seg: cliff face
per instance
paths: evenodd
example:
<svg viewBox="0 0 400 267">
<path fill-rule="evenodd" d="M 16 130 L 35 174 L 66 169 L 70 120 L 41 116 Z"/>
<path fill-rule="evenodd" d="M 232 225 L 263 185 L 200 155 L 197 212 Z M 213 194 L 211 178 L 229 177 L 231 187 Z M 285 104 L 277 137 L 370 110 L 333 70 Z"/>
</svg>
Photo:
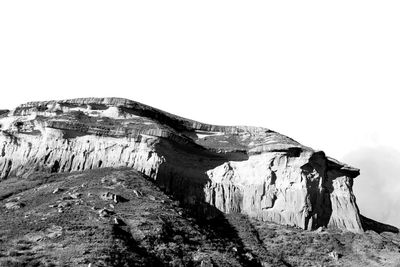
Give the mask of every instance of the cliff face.
<svg viewBox="0 0 400 267">
<path fill-rule="evenodd" d="M 359 213 L 352 190 L 353 180 L 360 171 L 329 158 L 322 152 L 306 147 L 287 137 L 264 128 L 215 126 L 188 120 L 126 99 L 107 98 L 103 99 L 81 99 L 28 103 L 0 115 L 0 179 L 15 176 L 25 177 L 36 171 L 57 172 L 69 172 L 109 167 L 130 167 L 153 179 L 165 192 L 173 194 L 185 204 L 191 205 L 210 217 L 217 210 L 227 213 L 243 213 L 261 220 L 296 226 L 306 229 L 313 229 L 322 226 L 358 231 L 362 230 Z"/>
</svg>

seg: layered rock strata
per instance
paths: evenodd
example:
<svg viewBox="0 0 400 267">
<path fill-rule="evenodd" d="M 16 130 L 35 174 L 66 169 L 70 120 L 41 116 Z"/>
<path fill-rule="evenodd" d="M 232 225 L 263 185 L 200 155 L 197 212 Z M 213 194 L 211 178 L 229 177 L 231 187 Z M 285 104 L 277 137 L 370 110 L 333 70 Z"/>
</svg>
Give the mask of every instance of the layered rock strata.
<svg viewBox="0 0 400 267">
<path fill-rule="evenodd" d="M 59 101 L 35 102 L 22 105 L 13 110 L 0 114 L 0 179 L 15 176 L 25 177 L 36 171 L 59 172 L 69 172 L 108 167 L 131 167 L 150 177 L 165 191 L 174 195 L 184 203 L 205 211 L 212 217 L 213 210 L 227 213 L 238 212 L 267 221 L 309 229 L 313 229 L 322 226 L 358 231 L 362 230 L 360 216 L 352 190 L 353 180 L 360 171 L 328 157 L 324 153 L 304 146 L 290 138 L 268 129 L 255 127 L 216 126 L 185 119 L 130 100 L 114 98 L 87 98 Z"/>
</svg>

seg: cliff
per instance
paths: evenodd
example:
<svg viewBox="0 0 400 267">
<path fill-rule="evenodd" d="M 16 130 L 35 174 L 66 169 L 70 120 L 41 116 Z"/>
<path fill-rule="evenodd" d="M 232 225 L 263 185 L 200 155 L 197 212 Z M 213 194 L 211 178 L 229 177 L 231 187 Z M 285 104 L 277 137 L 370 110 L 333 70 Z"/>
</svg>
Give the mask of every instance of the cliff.
<svg viewBox="0 0 400 267">
<path fill-rule="evenodd" d="M 114 98 L 86 98 L 60 101 L 31 102 L 0 114 L 0 180 L 13 176 L 27 177 L 36 172 L 62 173 L 110 167 L 127 167 L 135 169 L 153 180 L 165 192 L 173 195 L 183 203 L 196 208 L 198 212 L 210 217 L 219 210 L 225 213 L 242 213 L 261 220 L 300 227 L 304 229 L 315 229 L 321 226 L 362 232 L 363 227 L 352 190 L 353 179 L 359 175 L 359 170 L 328 157 L 321 151 L 316 151 L 272 130 L 256 127 L 210 125 L 182 118 L 130 100 Z"/>
</svg>

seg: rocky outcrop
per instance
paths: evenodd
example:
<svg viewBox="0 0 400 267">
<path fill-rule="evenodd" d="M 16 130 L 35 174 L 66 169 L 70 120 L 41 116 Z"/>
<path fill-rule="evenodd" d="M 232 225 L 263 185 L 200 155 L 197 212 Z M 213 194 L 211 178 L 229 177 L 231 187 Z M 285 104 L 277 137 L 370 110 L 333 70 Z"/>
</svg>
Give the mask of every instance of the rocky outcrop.
<svg viewBox="0 0 400 267">
<path fill-rule="evenodd" d="M 328 157 L 322 152 L 303 146 L 290 138 L 265 128 L 253 127 L 216 126 L 185 119 L 130 100 L 113 98 L 90 98 L 59 101 L 35 102 L 22 105 L 0 117 L 0 180 L 12 176 L 28 176 L 36 171 L 57 172 L 69 172 L 108 167 L 128 167 L 136 169 L 155 181 L 163 190 L 174 195 L 187 205 L 192 205 L 210 216 L 217 210 L 227 213 L 238 212 L 267 221 L 313 229 L 323 226 L 358 231 L 363 229 L 352 189 L 354 179 L 360 171 Z"/>
</svg>

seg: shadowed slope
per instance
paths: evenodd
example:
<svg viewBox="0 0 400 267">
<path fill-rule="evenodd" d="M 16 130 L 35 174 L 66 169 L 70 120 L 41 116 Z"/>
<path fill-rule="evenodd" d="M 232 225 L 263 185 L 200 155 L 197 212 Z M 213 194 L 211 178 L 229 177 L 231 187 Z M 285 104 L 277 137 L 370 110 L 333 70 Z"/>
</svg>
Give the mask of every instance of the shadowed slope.
<svg viewBox="0 0 400 267">
<path fill-rule="evenodd" d="M 69 174 L 49 174 L 37 173 L 25 179 L 11 178 L 0 183 L 0 266 L 88 266 L 89 262 L 96 266 L 212 266 L 275 266 L 314 266 L 320 264 L 331 266 L 379 266 L 384 265 L 393 266 L 400 263 L 400 236 L 389 233 L 377 234 L 370 231 L 362 235 L 334 230 L 303 231 L 297 228 L 262 222 L 237 214 L 226 215 L 216 210 L 217 216 L 210 220 L 206 220 L 191 210 L 180 207 L 179 202 L 166 195 L 140 173 L 129 169 L 101 169 Z"/>
</svg>

